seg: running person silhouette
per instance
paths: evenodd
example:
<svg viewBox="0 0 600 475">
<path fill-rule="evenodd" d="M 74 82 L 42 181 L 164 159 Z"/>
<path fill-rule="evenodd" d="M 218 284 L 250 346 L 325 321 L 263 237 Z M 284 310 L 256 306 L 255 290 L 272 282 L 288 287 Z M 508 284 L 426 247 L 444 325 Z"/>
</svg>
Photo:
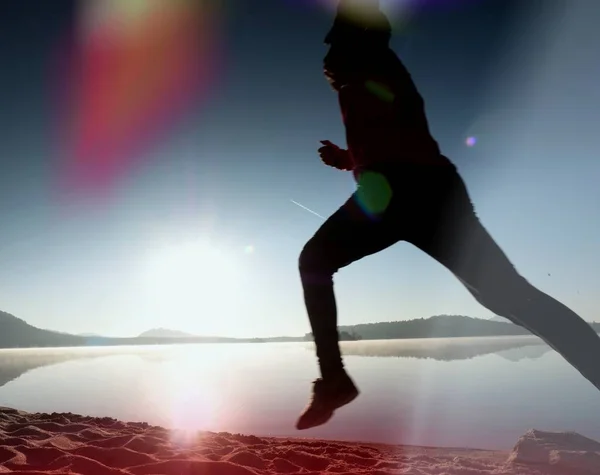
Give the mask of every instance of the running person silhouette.
<svg viewBox="0 0 600 475">
<path fill-rule="evenodd" d="M 350 0 L 341 0 L 333 26 L 325 40 L 330 48 L 324 60 L 324 71 L 332 87 L 338 94 L 346 135 L 348 151 L 325 140 L 319 154 L 326 165 L 353 172 L 358 185 L 351 197 L 327 220 L 307 243 L 300 254 L 299 267 L 306 307 L 314 338 L 321 377 L 315 381 L 310 402 L 297 421 L 297 429 L 306 429 L 326 423 L 337 409 L 353 401 L 359 392 L 343 365 L 338 339 L 336 302 L 334 297 L 333 276 L 340 269 L 358 260 L 383 250 L 400 241 L 407 241 L 426 253 L 451 271 L 483 306 L 525 328 L 539 337 L 560 354 L 596 387 L 600 390 L 600 338 L 586 322 L 567 307 L 534 287 L 520 275 L 478 219 L 464 183 L 453 164 L 441 152 L 428 127 L 423 100 L 404 66 L 389 46 L 391 26 L 376 4 L 369 15 L 350 15 Z"/>
</svg>

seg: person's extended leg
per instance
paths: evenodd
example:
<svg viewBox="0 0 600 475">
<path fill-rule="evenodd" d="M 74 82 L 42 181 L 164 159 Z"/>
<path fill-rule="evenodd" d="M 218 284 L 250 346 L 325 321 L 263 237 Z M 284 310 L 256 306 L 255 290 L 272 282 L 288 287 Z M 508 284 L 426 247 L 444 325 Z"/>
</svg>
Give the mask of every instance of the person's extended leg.
<svg viewBox="0 0 600 475">
<path fill-rule="evenodd" d="M 333 275 L 340 269 L 364 257 L 378 252 L 398 242 L 401 230 L 399 224 L 393 225 L 394 210 L 392 205 L 383 216 L 376 218 L 364 212 L 358 202 L 356 193 L 336 212 L 326 221 L 304 247 L 299 257 L 299 266 L 306 307 L 313 335 L 322 378 L 315 382 L 313 398 L 297 423 L 297 429 L 305 429 L 323 424 L 329 420 L 336 409 L 350 402 L 358 395 L 358 391 L 344 370 L 338 339 L 336 302 L 334 294 Z"/>
<path fill-rule="evenodd" d="M 600 390 L 600 338 L 589 324 L 564 305 L 536 288 L 518 273 L 504 253 L 489 234 L 476 216 L 462 180 L 457 178 L 447 205 L 439 215 L 435 231 L 431 228 L 413 243 L 440 262 L 456 275 L 480 303 L 498 315 L 504 317 L 525 328 L 542 339 L 562 356 L 596 387 Z"/>
</svg>

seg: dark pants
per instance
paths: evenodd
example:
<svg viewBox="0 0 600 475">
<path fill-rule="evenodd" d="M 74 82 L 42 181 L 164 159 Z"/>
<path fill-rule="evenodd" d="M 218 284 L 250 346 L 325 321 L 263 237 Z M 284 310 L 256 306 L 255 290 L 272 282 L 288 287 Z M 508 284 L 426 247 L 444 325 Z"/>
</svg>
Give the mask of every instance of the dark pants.
<svg viewBox="0 0 600 475">
<path fill-rule="evenodd" d="M 383 250 L 399 241 L 407 241 L 437 260 L 454 274 L 483 306 L 525 328 L 539 337 L 560 354 L 600 390 L 600 338 L 586 322 L 564 305 L 534 287 L 520 275 L 478 219 L 464 183 L 453 166 L 439 168 L 418 167 L 384 170 L 362 176 L 367 177 L 347 202 L 324 223 L 302 250 L 299 263 L 305 301 L 313 333 L 322 376 L 327 378 L 343 370 L 337 331 L 337 313 L 333 287 L 333 274 L 351 263 Z"/>
</svg>

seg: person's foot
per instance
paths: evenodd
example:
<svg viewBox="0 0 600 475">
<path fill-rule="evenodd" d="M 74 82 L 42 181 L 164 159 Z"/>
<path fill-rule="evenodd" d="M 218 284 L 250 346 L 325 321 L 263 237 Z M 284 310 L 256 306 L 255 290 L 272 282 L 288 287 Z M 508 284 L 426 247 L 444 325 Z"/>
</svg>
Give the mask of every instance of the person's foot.
<svg viewBox="0 0 600 475">
<path fill-rule="evenodd" d="M 297 421 L 296 426 L 297 430 L 304 430 L 324 424 L 330 420 L 334 413 L 334 411 L 351 402 L 360 394 L 351 378 L 344 372 L 339 376 L 329 379 L 317 379 L 314 383 L 312 396 L 310 402 Z"/>
</svg>

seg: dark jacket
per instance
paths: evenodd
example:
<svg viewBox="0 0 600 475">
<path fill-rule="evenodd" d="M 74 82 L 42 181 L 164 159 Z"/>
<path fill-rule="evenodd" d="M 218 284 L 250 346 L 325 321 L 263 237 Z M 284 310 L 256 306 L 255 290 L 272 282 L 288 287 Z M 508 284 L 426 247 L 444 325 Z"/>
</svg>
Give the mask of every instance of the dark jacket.
<svg viewBox="0 0 600 475">
<path fill-rule="evenodd" d="M 445 165 L 449 164 L 448 159 L 442 156 L 438 144 L 431 135 L 426 117 L 424 102 L 416 88 L 409 73 L 392 50 L 389 49 L 377 57 L 370 58 L 369 64 L 365 66 L 365 73 L 357 76 L 339 90 L 339 100 L 346 132 L 347 144 L 356 170 L 368 169 L 379 164 L 414 164 Z"/>
</svg>

